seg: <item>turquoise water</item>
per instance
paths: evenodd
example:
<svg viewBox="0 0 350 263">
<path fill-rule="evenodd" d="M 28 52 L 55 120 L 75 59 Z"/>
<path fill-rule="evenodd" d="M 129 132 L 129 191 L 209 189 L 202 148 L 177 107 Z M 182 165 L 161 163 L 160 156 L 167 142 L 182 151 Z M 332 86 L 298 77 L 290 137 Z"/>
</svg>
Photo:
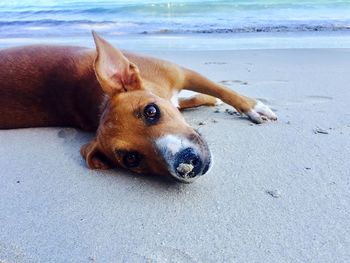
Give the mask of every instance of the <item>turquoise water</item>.
<svg viewBox="0 0 350 263">
<path fill-rule="evenodd" d="M 313 37 L 324 36 L 329 33 L 348 38 L 350 34 L 350 0 L 344 1 L 319 0 L 315 1 L 256 0 L 210 1 L 200 1 L 196 0 L 186 1 L 177 0 L 169 1 L 115 1 L 107 0 L 101 1 L 91 0 L 87 1 L 49 0 L 45 1 L 23 0 L 19 1 L 0 1 L 0 45 L 11 45 L 12 41 L 30 42 L 59 40 L 65 42 L 73 41 L 80 42 L 90 37 L 90 30 L 94 29 L 108 38 L 125 40 L 137 37 L 141 38 L 159 40 L 165 43 L 167 39 L 175 40 L 192 37 L 196 39 L 213 38 L 211 35 L 219 36 L 220 40 L 236 38 L 242 35 L 249 39 L 252 35 L 257 38 L 272 34 L 278 38 L 289 34 L 302 33 L 310 33 Z M 339 44 L 347 44 L 348 39 L 344 42 Z"/>
</svg>

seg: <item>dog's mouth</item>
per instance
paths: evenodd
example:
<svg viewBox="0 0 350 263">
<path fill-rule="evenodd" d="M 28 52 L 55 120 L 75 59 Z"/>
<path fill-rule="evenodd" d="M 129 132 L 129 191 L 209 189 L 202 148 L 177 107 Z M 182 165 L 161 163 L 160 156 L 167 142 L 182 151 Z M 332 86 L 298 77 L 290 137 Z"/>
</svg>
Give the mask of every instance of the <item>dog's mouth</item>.
<svg viewBox="0 0 350 263">
<path fill-rule="evenodd" d="M 181 136 L 168 135 L 158 138 L 155 143 L 158 152 L 162 157 L 166 164 L 168 171 L 172 177 L 181 182 L 186 183 L 190 183 L 208 172 L 212 163 L 212 157 L 206 142 L 198 135 L 195 136 L 196 140 L 191 140 L 186 136 Z"/>
</svg>

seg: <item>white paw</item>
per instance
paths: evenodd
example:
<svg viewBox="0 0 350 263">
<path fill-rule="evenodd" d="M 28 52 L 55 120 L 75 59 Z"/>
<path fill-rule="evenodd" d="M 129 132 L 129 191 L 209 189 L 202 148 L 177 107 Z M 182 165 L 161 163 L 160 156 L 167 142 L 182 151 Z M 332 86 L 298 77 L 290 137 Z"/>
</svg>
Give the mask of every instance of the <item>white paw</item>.
<svg viewBox="0 0 350 263">
<path fill-rule="evenodd" d="M 216 99 L 215 106 L 218 106 L 223 104 L 223 101 L 221 99 L 217 98 Z"/>
<path fill-rule="evenodd" d="M 247 112 L 246 114 L 253 122 L 258 123 L 262 123 L 266 121 L 273 120 L 277 120 L 277 117 L 275 113 L 267 106 L 260 101 L 257 101 L 256 104 L 253 109 Z"/>
</svg>

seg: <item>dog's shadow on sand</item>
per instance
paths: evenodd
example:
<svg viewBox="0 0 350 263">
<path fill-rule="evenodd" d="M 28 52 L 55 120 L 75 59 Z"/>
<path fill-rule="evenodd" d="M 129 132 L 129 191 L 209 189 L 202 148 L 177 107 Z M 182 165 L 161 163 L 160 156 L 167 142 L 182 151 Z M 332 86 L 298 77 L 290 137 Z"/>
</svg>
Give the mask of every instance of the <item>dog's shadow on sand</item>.
<svg viewBox="0 0 350 263">
<path fill-rule="evenodd" d="M 81 168 L 86 169 L 88 174 L 91 175 L 96 174 L 96 176 L 109 178 L 112 177 L 118 180 L 122 180 L 125 184 L 125 181 L 134 181 L 131 183 L 140 183 L 148 185 L 152 187 L 160 189 L 162 188 L 167 189 L 172 188 L 176 190 L 182 189 L 186 184 L 181 183 L 177 181 L 170 177 L 163 176 L 149 175 L 140 175 L 132 172 L 125 169 L 119 168 L 108 170 L 91 170 L 86 166 L 86 162 L 80 154 L 80 150 L 81 146 L 87 143 L 94 138 L 95 134 L 86 132 L 73 128 L 60 128 L 57 133 L 58 137 L 63 140 L 63 144 L 62 144 L 64 152 L 71 158 L 74 160 L 75 164 Z"/>
</svg>

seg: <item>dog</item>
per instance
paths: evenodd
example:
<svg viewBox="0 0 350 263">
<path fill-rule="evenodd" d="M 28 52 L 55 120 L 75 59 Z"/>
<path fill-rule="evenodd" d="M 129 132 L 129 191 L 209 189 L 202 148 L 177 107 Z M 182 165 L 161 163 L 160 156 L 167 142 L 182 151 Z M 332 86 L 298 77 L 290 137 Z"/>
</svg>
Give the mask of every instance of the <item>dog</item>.
<svg viewBox="0 0 350 263">
<path fill-rule="evenodd" d="M 200 134 L 186 123 L 179 110 L 203 105 L 214 106 L 219 100 L 227 103 L 256 123 L 278 119 L 271 109 L 261 102 L 239 94 L 224 86 L 210 80 L 196 72 L 167 61 L 135 54 L 117 49 L 93 31 L 93 37 L 96 49 L 92 50 L 87 48 L 66 46 L 34 45 L 0 50 L 0 113 L 0 129 L 7 129 L 52 126 L 69 126 L 88 131 L 96 131 L 96 137 L 90 142 L 82 147 L 80 151 L 90 169 L 109 169 L 115 167 L 122 167 L 137 173 L 146 174 L 169 175 L 182 182 L 189 183 L 207 173 L 212 164 L 212 157 L 207 144 Z M 194 97 L 178 99 L 177 94 L 184 89 L 198 92 Z"/>
</svg>

